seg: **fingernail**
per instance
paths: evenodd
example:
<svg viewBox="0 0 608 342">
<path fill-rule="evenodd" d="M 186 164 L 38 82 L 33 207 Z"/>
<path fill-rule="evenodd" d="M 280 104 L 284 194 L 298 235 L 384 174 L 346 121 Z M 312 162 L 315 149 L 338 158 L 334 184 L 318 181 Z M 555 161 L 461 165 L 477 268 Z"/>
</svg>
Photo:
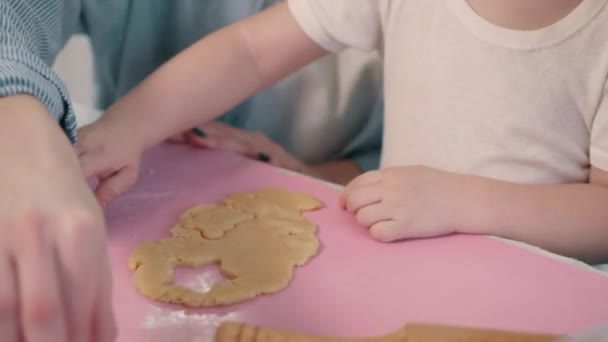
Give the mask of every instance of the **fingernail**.
<svg viewBox="0 0 608 342">
<path fill-rule="evenodd" d="M 200 129 L 195 127 L 191 130 L 193 134 L 194 134 L 199 137 L 203 138 L 207 136 L 205 132 Z"/>
<path fill-rule="evenodd" d="M 267 154 L 263 152 L 259 152 L 258 155 L 258 160 L 262 161 L 267 163 L 271 161 L 271 157 Z"/>
</svg>

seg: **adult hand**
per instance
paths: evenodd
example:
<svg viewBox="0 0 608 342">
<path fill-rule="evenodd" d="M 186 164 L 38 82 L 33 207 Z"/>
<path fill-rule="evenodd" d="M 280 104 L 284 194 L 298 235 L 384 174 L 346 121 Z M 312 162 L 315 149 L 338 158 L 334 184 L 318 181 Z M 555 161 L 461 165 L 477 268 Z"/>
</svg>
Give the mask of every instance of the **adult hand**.
<svg viewBox="0 0 608 342">
<path fill-rule="evenodd" d="M 300 161 L 291 155 L 282 147 L 260 132 L 251 132 L 235 128 L 216 121 L 179 134 L 170 138 L 168 142 L 179 143 L 185 143 L 198 148 L 205 149 L 209 148 L 225 150 L 240 154 L 249 158 L 262 161 L 286 169 L 331 182 L 344 185 L 357 176 L 361 174 L 361 168 L 352 160 L 346 159 L 327 162 L 322 164 L 311 166 Z"/>
<path fill-rule="evenodd" d="M 301 173 L 312 175 L 316 175 L 313 168 L 300 161 L 291 155 L 281 146 L 273 141 L 265 135 L 259 132 L 248 131 L 236 128 L 220 122 L 215 121 L 177 135 L 168 140 L 175 143 L 186 143 L 198 148 L 207 149 L 217 149 L 229 151 L 239 154 L 252 159 L 263 161 L 275 166 Z"/>
<path fill-rule="evenodd" d="M 102 214 L 80 170 L 76 156 L 64 134 L 45 109 L 35 98 L 27 96 L 0 97 L 0 135 L 4 140 L 0 145 L 0 187 L 3 199 L 0 203 L 0 322 L 1 340 L 9 342 L 36 341 L 62 342 L 67 341 L 112 341 L 115 333 L 111 304 L 111 278 L 106 247 L 106 233 Z"/>
</svg>

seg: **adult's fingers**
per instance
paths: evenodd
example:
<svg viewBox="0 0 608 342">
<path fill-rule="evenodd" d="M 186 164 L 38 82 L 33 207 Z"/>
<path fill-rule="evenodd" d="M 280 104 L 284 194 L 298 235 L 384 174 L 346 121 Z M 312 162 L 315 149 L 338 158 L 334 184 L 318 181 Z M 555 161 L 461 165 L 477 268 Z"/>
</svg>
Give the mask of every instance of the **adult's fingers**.
<svg viewBox="0 0 608 342">
<path fill-rule="evenodd" d="M 84 222 L 65 222 L 64 225 L 71 225 L 72 233 L 64 237 L 58 241 L 63 289 L 63 293 L 66 312 L 69 341 L 90 341 L 90 336 L 92 329 L 92 320 L 94 305 L 95 293 L 99 279 L 98 264 L 99 244 L 105 245 L 97 235 L 95 228 Z M 91 273 L 92 268 L 95 272 Z"/>
<path fill-rule="evenodd" d="M 215 136 L 233 136 L 238 137 L 243 135 L 246 131 L 236 128 L 224 123 L 217 121 L 212 121 L 208 123 L 200 127 L 200 128 L 205 134 Z"/>
<path fill-rule="evenodd" d="M 210 148 L 214 148 L 216 144 L 213 138 L 210 138 L 206 136 L 202 137 L 192 132 L 188 132 L 184 134 L 185 138 L 185 142 L 192 146 L 204 149 Z"/>
<path fill-rule="evenodd" d="M 15 260 L 17 267 L 22 334 L 25 341 L 32 342 L 63 342 L 67 340 L 66 327 L 66 313 L 61 295 L 61 286 L 55 248 L 50 242 L 47 230 L 51 229 L 46 221 L 36 219 L 19 228 L 17 244 L 20 248 L 15 251 Z"/>
<path fill-rule="evenodd" d="M 230 136 L 211 136 L 203 138 L 197 136 L 191 133 L 188 138 L 189 144 L 199 147 L 217 149 L 228 151 L 248 157 L 252 158 L 258 154 L 252 144 L 247 141 Z"/>
<path fill-rule="evenodd" d="M 175 143 L 177 144 L 182 143 L 182 144 L 186 142 L 187 134 L 188 134 L 187 132 L 183 132 L 175 135 L 167 139 L 168 142 L 171 143 Z"/>
<path fill-rule="evenodd" d="M 14 267 L 9 256 L 8 251 L 0 250 L 0 329 L 2 341 L 11 342 L 20 342 L 18 308 L 16 282 L 16 275 Z"/>
<path fill-rule="evenodd" d="M 105 262 L 101 270 L 101 278 L 98 284 L 99 288 L 96 292 L 95 305 L 93 320 L 93 325 L 91 341 L 100 342 L 111 342 L 115 339 L 117 332 L 112 306 L 112 278 L 109 264 Z"/>
</svg>

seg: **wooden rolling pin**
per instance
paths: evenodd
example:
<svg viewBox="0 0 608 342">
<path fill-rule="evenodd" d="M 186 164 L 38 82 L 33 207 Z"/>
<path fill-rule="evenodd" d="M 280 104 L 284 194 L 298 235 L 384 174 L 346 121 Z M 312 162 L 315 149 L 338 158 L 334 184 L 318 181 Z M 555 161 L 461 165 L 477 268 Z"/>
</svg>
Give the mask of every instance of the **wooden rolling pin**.
<svg viewBox="0 0 608 342">
<path fill-rule="evenodd" d="M 377 337 L 357 339 L 326 337 L 318 337 L 282 331 L 251 325 L 239 323 L 224 323 L 217 330 L 215 342 L 556 342 L 559 338 L 554 336 L 527 334 L 503 331 L 453 327 L 423 324 L 414 324 L 408 325 L 391 334 Z"/>
</svg>

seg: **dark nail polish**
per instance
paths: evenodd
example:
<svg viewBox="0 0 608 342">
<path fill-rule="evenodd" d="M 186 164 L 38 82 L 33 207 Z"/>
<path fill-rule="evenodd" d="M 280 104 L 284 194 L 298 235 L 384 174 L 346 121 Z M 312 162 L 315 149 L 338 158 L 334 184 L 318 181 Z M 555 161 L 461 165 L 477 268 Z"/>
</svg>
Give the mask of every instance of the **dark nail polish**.
<svg viewBox="0 0 608 342">
<path fill-rule="evenodd" d="M 192 131 L 192 133 L 199 137 L 203 138 L 207 136 L 205 132 L 198 128 L 193 128 Z"/>
<path fill-rule="evenodd" d="M 267 154 L 262 152 L 259 152 L 258 155 L 258 160 L 262 161 L 267 163 L 271 161 L 271 157 Z"/>
</svg>

